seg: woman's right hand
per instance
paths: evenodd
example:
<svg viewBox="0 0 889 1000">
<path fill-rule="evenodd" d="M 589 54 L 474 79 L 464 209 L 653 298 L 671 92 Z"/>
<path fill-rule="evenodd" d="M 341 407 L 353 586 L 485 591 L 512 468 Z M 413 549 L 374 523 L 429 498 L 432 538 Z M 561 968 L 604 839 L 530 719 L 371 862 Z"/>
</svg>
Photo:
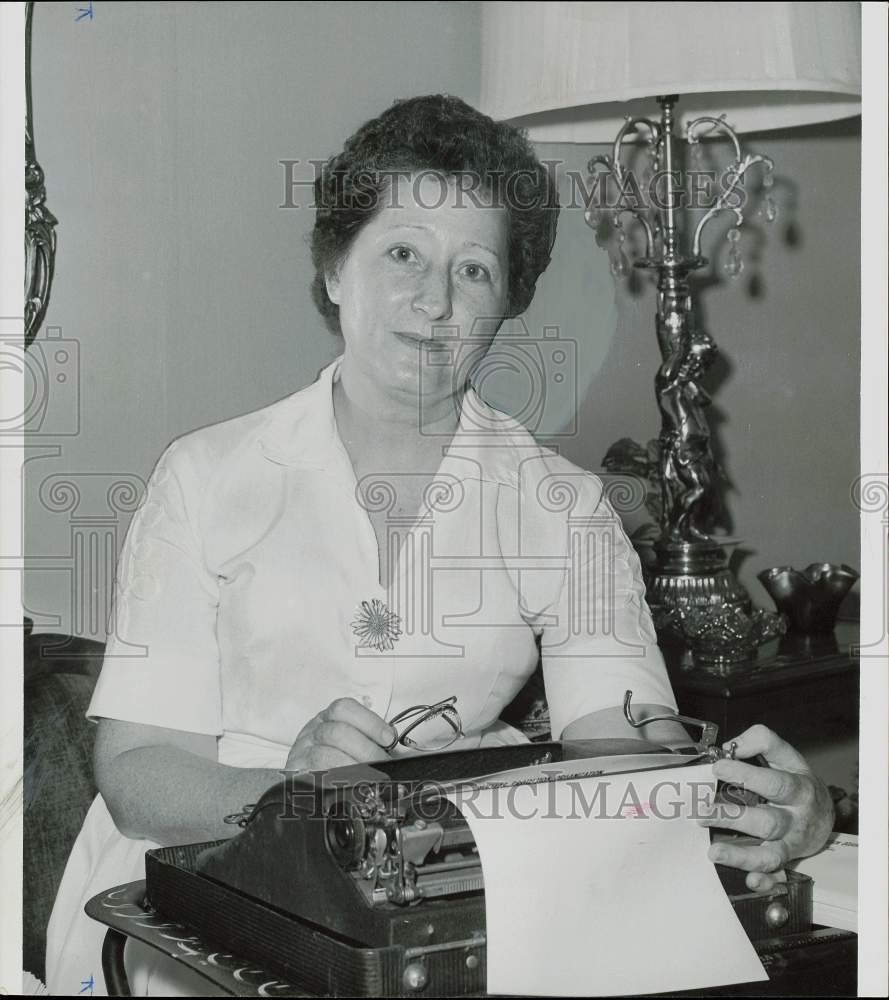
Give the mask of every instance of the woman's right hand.
<svg viewBox="0 0 889 1000">
<path fill-rule="evenodd" d="M 300 732 L 289 754 L 284 768 L 289 771 L 325 770 L 336 767 L 384 759 L 388 756 L 386 749 L 396 738 L 396 731 L 379 716 L 354 699 L 346 697 L 335 700 L 307 723 Z"/>
</svg>

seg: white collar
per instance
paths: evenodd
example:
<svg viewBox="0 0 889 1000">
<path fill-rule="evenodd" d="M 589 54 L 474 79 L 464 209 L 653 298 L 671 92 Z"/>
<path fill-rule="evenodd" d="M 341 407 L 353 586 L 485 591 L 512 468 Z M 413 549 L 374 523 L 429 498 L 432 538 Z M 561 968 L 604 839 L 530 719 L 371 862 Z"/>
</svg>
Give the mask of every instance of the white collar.
<svg viewBox="0 0 889 1000">
<path fill-rule="evenodd" d="M 333 385 L 338 377 L 343 355 L 322 369 L 315 383 L 277 403 L 258 443 L 266 459 L 281 465 L 325 469 L 330 467 L 332 453 L 346 454 L 338 433 L 333 406 Z M 520 459 L 542 451 L 530 434 L 514 419 L 488 405 L 471 385 L 467 385 L 462 404 L 459 424 L 445 456 L 440 473 L 454 476 L 458 480 L 475 479 L 517 487 L 517 463 L 516 448 L 520 449 Z"/>
</svg>

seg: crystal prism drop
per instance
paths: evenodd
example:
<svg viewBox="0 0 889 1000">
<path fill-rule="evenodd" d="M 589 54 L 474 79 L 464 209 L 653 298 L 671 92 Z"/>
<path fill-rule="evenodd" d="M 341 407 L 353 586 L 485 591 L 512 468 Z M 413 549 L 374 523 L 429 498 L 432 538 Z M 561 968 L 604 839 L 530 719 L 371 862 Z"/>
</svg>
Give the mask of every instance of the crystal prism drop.
<svg viewBox="0 0 889 1000">
<path fill-rule="evenodd" d="M 619 256 L 621 263 L 621 273 L 624 275 L 628 274 L 631 268 L 629 260 L 625 252 L 621 249 Z"/>
<path fill-rule="evenodd" d="M 641 174 L 640 179 L 641 194 L 645 204 L 647 204 L 647 200 L 650 196 L 654 179 L 654 174 L 650 166 L 646 165 Z"/>
<path fill-rule="evenodd" d="M 740 276 L 744 269 L 744 261 L 737 247 L 733 246 L 729 252 L 723 267 L 724 271 L 732 278 L 736 278 Z"/>
<path fill-rule="evenodd" d="M 769 224 L 775 221 L 778 215 L 778 208 L 776 202 L 771 196 L 767 196 L 763 201 L 762 210 L 764 217 Z"/>
<path fill-rule="evenodd" d="M 621 248 L 617 253 L 612 252 L 609 256 L 610 260 L 610 270 L 612 275 L 617 278 L 626 276 L 629 270 L 629 261 L 624 251 Z"/>
</svg>

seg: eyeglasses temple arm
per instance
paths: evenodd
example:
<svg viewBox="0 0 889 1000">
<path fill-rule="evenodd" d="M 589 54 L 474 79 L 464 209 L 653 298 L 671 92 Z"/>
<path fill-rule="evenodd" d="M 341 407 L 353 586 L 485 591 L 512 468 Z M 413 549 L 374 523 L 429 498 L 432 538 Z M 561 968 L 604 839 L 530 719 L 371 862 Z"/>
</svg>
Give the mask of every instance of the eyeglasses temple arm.
<svg viewBox="0 0 889 1000">
<path fill-rule="evenodd" d="M 715 723 L 674 713 L 673 714 L 649 716 L 639 721 L 632 714 L 631 706 L 632 690 L 626 690 L 622 709 L 626 720 L 633 728 L 640 728 L 650 723 L 661 721 L 679 722 L 699 727 L 701 731 L 697 744 L 706 752 L 715 747 L 718 737 L 718 727 Z"/>
</svg>

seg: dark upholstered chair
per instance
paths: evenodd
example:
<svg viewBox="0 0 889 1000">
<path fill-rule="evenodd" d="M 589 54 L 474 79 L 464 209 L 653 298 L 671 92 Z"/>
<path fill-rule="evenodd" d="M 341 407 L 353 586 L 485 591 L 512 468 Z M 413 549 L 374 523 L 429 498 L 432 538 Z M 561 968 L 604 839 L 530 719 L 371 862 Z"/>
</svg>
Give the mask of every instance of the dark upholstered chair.
<svg viewBox="0 0 889 1000">
<path fill-rule="evenodd" d="M 23 968 L 45 981 L 46 926 L 67 858 L 96 790 L 93 781 L 92 754 L 95 727 L 84 717 L 101 664 L 104 645 L 91 639 L 45 634 L 35 636 L 26 633 L 24 644 L 24 755 L 23 770 L 24 825 L 23 848 Z"/>
</svg>

